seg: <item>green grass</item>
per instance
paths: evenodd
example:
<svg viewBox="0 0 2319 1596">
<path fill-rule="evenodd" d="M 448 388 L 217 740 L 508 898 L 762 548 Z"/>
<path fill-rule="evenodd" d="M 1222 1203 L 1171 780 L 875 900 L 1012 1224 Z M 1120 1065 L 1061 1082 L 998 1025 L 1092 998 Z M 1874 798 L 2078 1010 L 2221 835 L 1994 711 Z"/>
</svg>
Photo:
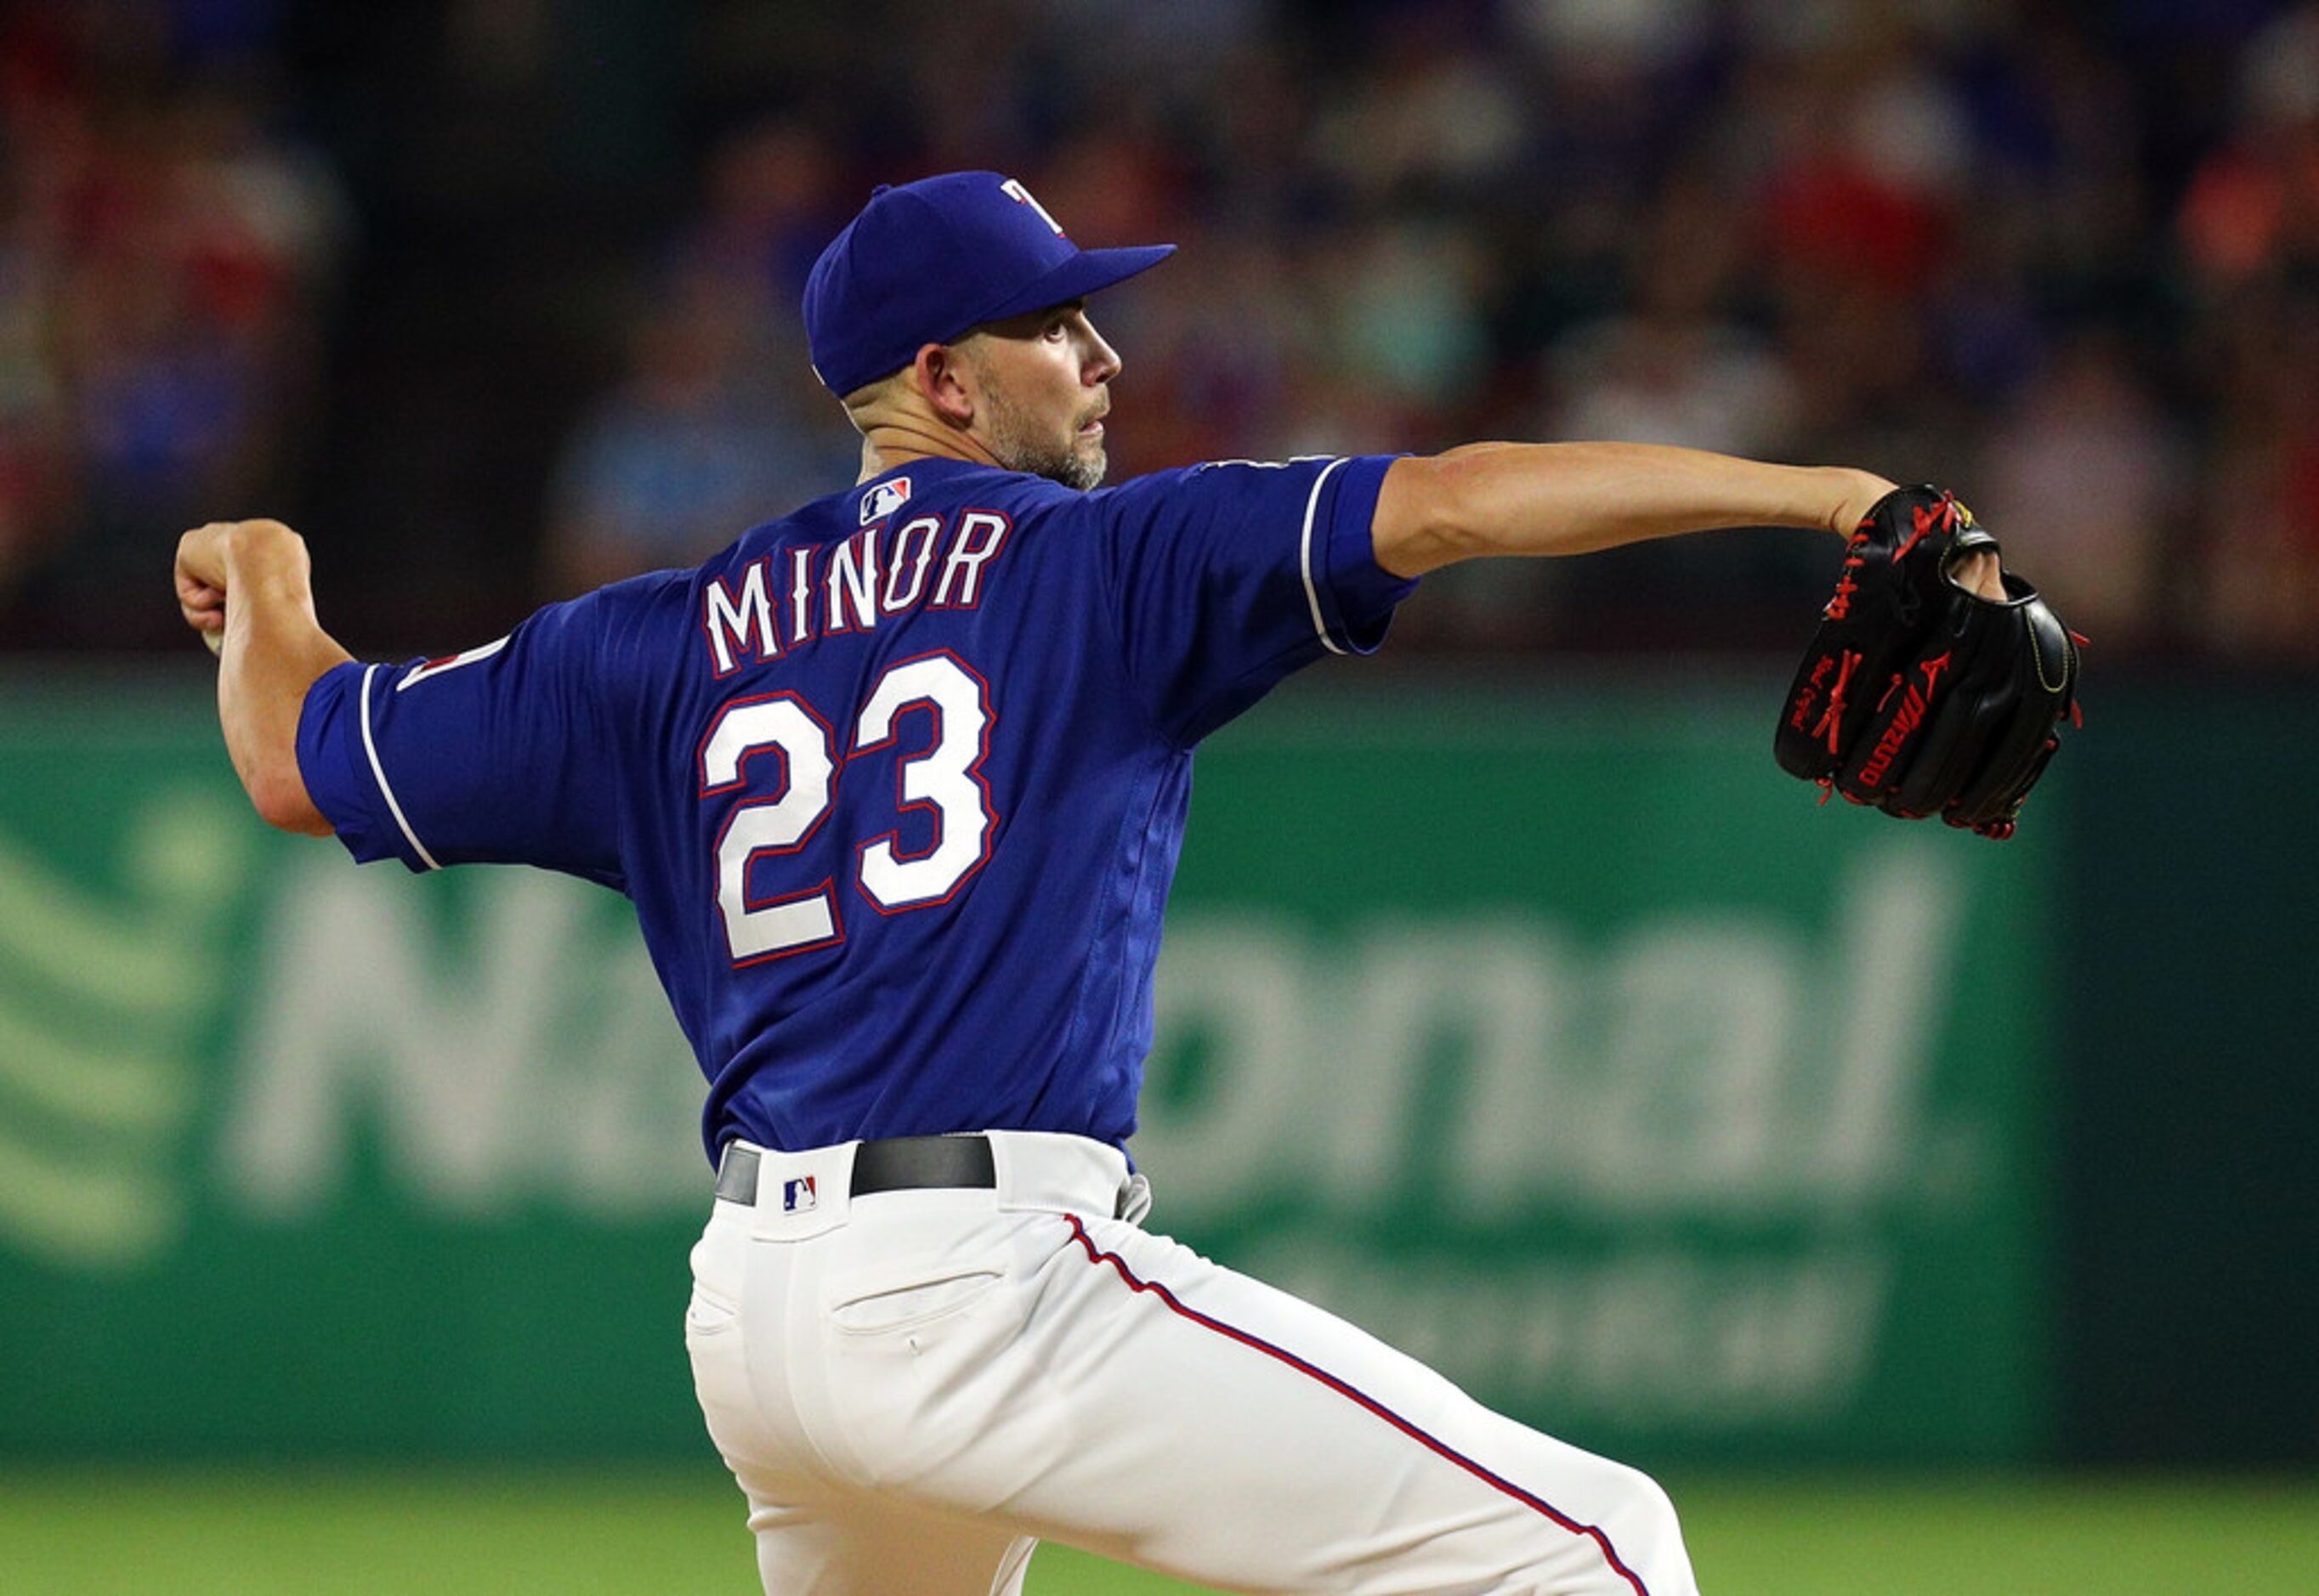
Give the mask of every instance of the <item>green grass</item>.
<svg viewBox="0 0 2319 1596">
<path fill-rule="evenodd" d="M 271 1471 L 32 1470 L 0 1470 L 0 1589 L 14 1596 L 324 1596 L 685 1593 L 754 1592 L 753 1564 L 729 1482 L 690 1471 L 575 1474 L 334 1470 Z M 1708 1596 L 2319 1596 L 2319 1481 L 1933 1479 L 1893 1481 L 1704 1479 L 1672 1482 Z M 1193 1589 L 1051 1546 L 1039 1553 L 1029 1584 L 1033 1596 L 1182 1596 Z"/>
</svg>

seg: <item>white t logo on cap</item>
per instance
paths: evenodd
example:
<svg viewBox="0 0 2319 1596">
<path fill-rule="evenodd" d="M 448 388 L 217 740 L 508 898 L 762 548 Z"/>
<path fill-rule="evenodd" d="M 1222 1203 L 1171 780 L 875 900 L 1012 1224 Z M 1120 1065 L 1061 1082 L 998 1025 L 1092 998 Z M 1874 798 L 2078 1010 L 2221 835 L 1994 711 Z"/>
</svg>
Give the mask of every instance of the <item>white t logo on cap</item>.
<svg viewBox="0 0 2319 1596">
<path fill-rule="evenodd" d="M 1001 184 L 1002 191 L 1019 203 L 1026 204 L 1038 214 L 1059 237 L 1068 237 L 1062 228 L 1018 180 L 1008 177 Z"/>
</svg>

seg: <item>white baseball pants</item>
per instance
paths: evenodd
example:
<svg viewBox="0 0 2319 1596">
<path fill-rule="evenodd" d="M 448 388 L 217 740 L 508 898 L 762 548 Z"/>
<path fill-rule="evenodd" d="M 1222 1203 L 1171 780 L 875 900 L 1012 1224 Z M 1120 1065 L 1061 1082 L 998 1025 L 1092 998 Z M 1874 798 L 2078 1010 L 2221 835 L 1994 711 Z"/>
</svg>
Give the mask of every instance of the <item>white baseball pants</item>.
<svg viewBox="0 0 2319 1596">
<path fill-rule="evenodd" d="M 767 1596 L 993 1596 L 1019 1592 L 1033 1547 L 1042 1537 L 1224 1590 L 1266 1592 L 1520 1592 L 1543 1596 L 1696 1596 L 1696 1584 L 1665 1493 L 1641 1474 L 1535 1432 L 1481 1406 L 1434 1372 L 1330 1314 L 1113 1216 L 1128 1169 L 1116 1150 L 1076 1137 L 993 1132 L 997 1189 L 847 1193 L 854 1143 L 793 1154 L 763 1151 L 754 1205 L 718 1201 L 698 1248 L 685 1335 L 709 1432 L 747 1497 Z"/>
</svg>

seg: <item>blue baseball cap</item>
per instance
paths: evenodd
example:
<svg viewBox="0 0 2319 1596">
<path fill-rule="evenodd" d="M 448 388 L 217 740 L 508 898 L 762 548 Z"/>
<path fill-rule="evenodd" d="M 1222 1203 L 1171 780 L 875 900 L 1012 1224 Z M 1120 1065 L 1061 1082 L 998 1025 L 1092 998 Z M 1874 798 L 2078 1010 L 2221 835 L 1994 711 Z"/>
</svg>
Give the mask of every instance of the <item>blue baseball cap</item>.
<svg viewBox="0 0 2319 1596">
<path fill-rule="evenodd" d="M 880 185 L 860 214 L 824 249 L 809 274 L 801 303 L 814 370 L 826 387 L 841 396 L 911 364 L 925 343 L 947 343 L 978 326 L 1086 296 L 1142 271 L 1174 253 L 1174 244 L 1081 250 L 1021 184 L 991 171 L 950 173 L 898 186 Z"/>
</svg>

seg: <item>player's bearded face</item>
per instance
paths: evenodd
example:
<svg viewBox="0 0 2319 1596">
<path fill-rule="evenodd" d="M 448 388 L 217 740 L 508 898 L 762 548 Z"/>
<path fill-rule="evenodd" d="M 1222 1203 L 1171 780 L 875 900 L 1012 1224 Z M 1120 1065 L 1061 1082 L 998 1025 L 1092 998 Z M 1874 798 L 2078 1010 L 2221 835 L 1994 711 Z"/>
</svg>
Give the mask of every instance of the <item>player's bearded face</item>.
<svg viewBox="0 0 2319 1596">
<path fill-rule="evenodd" d="M 1084 491 L 1100 484 L 1108 464 L 1100 419 L 1110 410 L 1106 383 L 1120 363 L 1081 316 L 1073 311 L 1066 323 L 1024 338 L 1003 337 L 985 341 L 970 356 L 981 393 L 978 425 L 994 457 L 1007 469 L 1036 474 Z"/>
<path fill-rule="evenodd" d="M 1003 388 L 986 388 L 986 400 L 989 406 L 989 444 L 999 463 L 1007 469 L 1039 475 L 1084 491 L 1098 485 L 1106 471 L 1107 458 L 1101 433 L 1085 437 L 1080 428 L 1100 413 L 1100 404 L 1060 424 L 1029 406 L 1017 403 Z"/>
</svg>

